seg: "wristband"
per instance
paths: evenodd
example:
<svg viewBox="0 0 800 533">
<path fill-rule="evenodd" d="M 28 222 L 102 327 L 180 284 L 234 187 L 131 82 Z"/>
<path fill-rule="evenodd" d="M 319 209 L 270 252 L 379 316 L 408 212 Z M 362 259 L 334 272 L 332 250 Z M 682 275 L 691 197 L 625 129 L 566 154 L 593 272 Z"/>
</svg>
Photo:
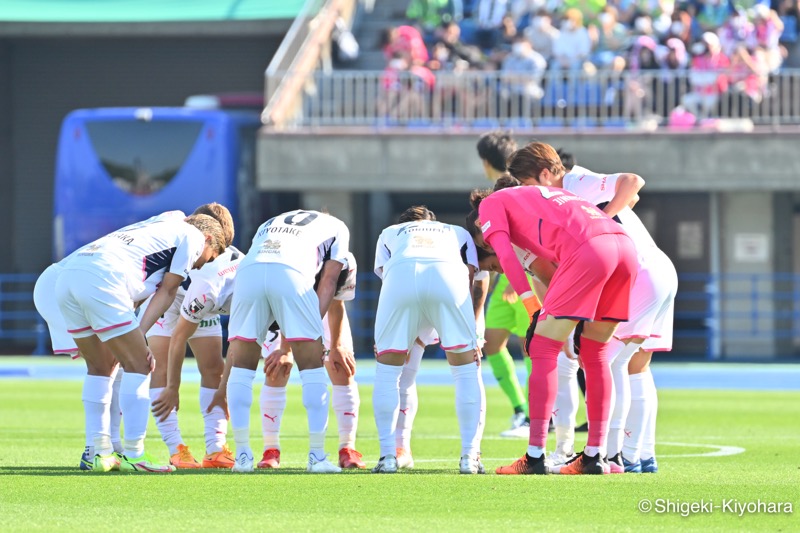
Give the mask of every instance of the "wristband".
<svg viewBox="0 0 800 533">
<path fill-rule="evenodd" d="M 537 312 L 541 310 L 541 305 L 538 299 L 535 295 L 532 295 L 522 300 L 523 304 L 524 305 L 529 316 L 533 316 Z"/>
</svg>

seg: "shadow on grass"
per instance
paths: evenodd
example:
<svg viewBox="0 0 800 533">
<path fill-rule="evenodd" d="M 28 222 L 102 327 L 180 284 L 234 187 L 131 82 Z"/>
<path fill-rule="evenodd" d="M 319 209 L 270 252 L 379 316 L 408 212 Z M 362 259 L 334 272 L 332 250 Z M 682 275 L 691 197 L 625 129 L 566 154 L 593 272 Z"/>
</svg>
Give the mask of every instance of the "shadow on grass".
<svg viewBox="0 0 800 533">
<path fill-rule="evenodd" d="M 74 467 L 22 466 L 5 466 L 0 468 L 0 476 L 82 476 L 87 477 L 110 476 L 147 475 L 146 473 L 136 472 L 122 472 L 118 471 L 103 473 L 80 470 Z M 319 474 L 310 474 L 303 468 L 283 468 L 275 469 L 256 470 L 252 473 L 243 474 L 239 473 L 233 473 L 226 469 L 211 469 L 179 470 L 168 474 L 172 476 L 293 476 L 297 475 L 306 476 L 312 475 L 326 477 L 331 475 Z M 456 469 L 420 469 L 401 472 L 394 475 L 403 476 L 415 476 L 426 475 L 459 474 Z M 373 475 L 370 469 L 362 470 L 344 470 L 340 475 L 350 476 Z M 163 474 L 151 474 L 155 475 L 165 475 Z"/>
</svg>

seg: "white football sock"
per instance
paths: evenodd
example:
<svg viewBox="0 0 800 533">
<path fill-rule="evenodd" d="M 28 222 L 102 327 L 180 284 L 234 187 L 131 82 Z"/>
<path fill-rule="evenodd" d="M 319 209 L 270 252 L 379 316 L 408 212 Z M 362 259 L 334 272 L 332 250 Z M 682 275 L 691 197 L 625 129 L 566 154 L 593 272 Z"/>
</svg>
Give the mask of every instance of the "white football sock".
<svg viewBox="0 0 800 533">
<path fill-rule="evenodd" d="M 121 427 L 122 415 L 119 398 L 119 393 L 124 371 L 121 365 L 117 365 L 114 381 L 112 385 L 112 391 L 110 411 L 110 428 L 111 442 L 115 452 L 119 453 L 123 453 L 123 448 L 121 440 L 120 427 Z"/>
<path fill-rule="evenodd" d="M 332 385 L 332 400 L 333 408 L 337 418 L 339 438 L 339 449 L 346 448 L 355 449 L 356 436 L 360 403 L 360 398 L 357 384 L 354 382 L 349 385 L 343 386 Z"/>
<path fill-rule="evenodd" d="M 265 385 L 261 388 L 260 395 L 260 411 L 262 423 L 262 433 L 264 445 L 264 450 L 272 448 L 280 450 L 280 429 L 282 417 L 286 407 L 287 398 L 286 391 L 286 387 L 272 387 Z"/>
<path fill-rule="evenodd" d="M 408 361 L 403 365 L 399 383 L 399 407 L 397 423 L 395 430 L 396 447 L 407 451 L 411 451 L 411 435 L 413 424 L 418 408 L 418 396 L 416 384 L 416 378 L 424 351 L 424 347 L 415 342 L 411 349 Z"/>
<path fill-rule="evenodd" d="M 328 384 L 329 380 L 326 370 L 323 367 L 299 371 L 302 384 L 302 399 L 307 415 L 309 434 L 309 453 L 313 454 L 320 460 L 324 455 L 324 443 L 328 423 L 329 399 Z"/>
<path fill-rule="evenodd" d="M 163 442 L 167 445 L 170 455 L 175 455 L 178 451 L 178 446 L 184 444 L 178 424 L 177 410 L 173 409 L 168 415 L 166 420 L 162 421 L 154 415 L 156 425 L 161 435 Z M 164 388 L 162 387 L 156 387 L 149 390 L 151 404 L 157 400 Z"/>
<path fill-rule="evenodd" d="M 201 385 L 199 393 L 199 400 L 200 408 L 204 421 L 204 430 L 206 454 L 221 452 L 226 443 L 227 427 L 227 420 L 223 409 L 219 406 L 215 406 L 210 413 L 207 412 L 208 408 L 212 401 L 217 389 L 202 387 Z"/>
<path fill-rule="evenodd" d="M 556 437 L 556 452 L 568 455 L 574 452 L 576 414 L 579 408 L 578 386 L 577 374 L 579 367 L 578 361 L 570 359 L 563 351 L 558 354 L 557 364 L 558 380 L 558 388 L 553 413 Z"/>
<path fill-rule="evenodd" d="M 144 443 L 150 411 L 150 399 L 149 395 L 150 375 L 126 372 L 123 376 L 120 387 L 120 403 L 125 423 L 125 436 L 123 444 L 125 455 L 129 458 L 137 458 L 142 456 L 144 452 Z"/>
<path fill-rule="evenodd" d="M 95 376 L 87 374 L 84 378 L 82 393 L 82 399 L 84 407 L 86 435 L 91 437 L 91 443 L 87 442 L 87 446 L 94 447 L 94 453 L 101 455 L 108 455 L 114 451 L 110 438 L 110 410 L 113 378 L 104 376 Z"/>
<path fill-rule="evenodd" d="M 658 406 L 658 398 L 651 370 L 648 368 L 642 375 L 642 384 L 644 391 L 646 417 L 644 427 L 640 455 L 641 459 L 649 459 L 655 457 L 655 442 L 656 422 Z"/>
<path fill-rule="evenodd" d="M 626 421 L 625 426 L 622 452 L 625 459 L 634 463 L 640 460 L 641 456 L 641 449 L 643 434 L 643 429 L 646 419 L 646 404 L 645 393 L 642 382 L 643 374 L 629 374 L 629 379 L 631 394 L 631 398 L 630 407 Z"/>
<path fill-rule="evenodd" d="M 249 441 L 250 433 L 250 411 L 253 398 L 252 391 L 256 371 L 237 367 L 232 367 L 227 385 L 227 398 L 231 425 L 233 430 L 237 456 L 243 452 L 247 452 L 249 456 L 253 456 Z"/>
<path fill-rule="evenodd" d="M 376 366 L 373 393 L 373 405 L 375 420 L 379 438 L 380 448 L 380 457 L 396 454 L 395 444 L 396 446 L 395 431 L 399 410 L 399 380 L 404 367 L 383 364 L 378 362 Z"/>
<path fill-rule="evenodd" d="M 461 455 L 477 456 L 480 452 L 481 441 L 483 432 L 482 420 L 484 407 L 484 399 L 483 384 L 478 364 L 474 362 L 465 365 L 455 366 L 449 366 L 455 382 L 455 391 L 456 411 L 460 429 L 462 446 Z"/>
<path fill-rule="evenodd" d="M 631 342 L 626 345 L 618 346 L 614 345 L 611 349 L 618 348 L 612 353 L 611 364 L 611 372 L 614 389 L 614 399 L 612 406 L 607 440 L 608 456 L 613 457 L 622 451 L 625 424 L 630 407 L 631 398 L 630 383 L 628 372 L 628 365 L 631 359 L 641 346 L 641 342 Z"/>
</svg>

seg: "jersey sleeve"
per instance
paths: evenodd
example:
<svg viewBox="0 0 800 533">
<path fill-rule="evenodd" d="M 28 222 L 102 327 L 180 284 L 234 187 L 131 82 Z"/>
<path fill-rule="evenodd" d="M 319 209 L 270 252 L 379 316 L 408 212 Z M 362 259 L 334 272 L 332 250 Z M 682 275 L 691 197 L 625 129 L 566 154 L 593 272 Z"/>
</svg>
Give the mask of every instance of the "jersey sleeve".
<svg viewBox="0 0 800 533">
<path fill-rule="evenodd" d="M 584 173 L 578 172 L 565 176 L 563 185 L 566 190 L 595 204 L 611 201 L 615 195 L 616 191 L 616 183 L 618 175 L 610 175 L 596 174 L 588 171 Z"/>
<path fill-rule="evenodd" d="M 191 228 L 181 240 L 176 248 L 169 267 L 167 271 L 180 276 L 185 280 L 188 276 L 195 263 L 202 253 L 205 245 L 205 239 L 202 233 L 194 227 L 190 226 Z"/>
<path fill-rule="evenodd" d="M 355 297 L 357 272 L 357 264 L 353 255 L 352 254 L 348 254 L 346 263 L 340 277 L 341 282 L 337 284 L 337 289 L 333 298 L 342 301 L 352 301 Z"/>
<path fill-rule="evenodd" d="M 480 270 L 475 274 L 474 279 L 474 281 L 481 281 L 488 278 L 490 276 L 490 272 L 488 271 Z"/>
<path fill-rule="evenodd" d="M 515 252 L 507 232 L 495 231 L 490 234 L 486 239 L 497 255 L 499 261 L 510 283 L 516 292 L 521 298 L 525 298 L 528 293 L 532 293 L 530 284 L 523 268 Z"/>
<path fill-rule="evenodd" d="M 215 314 L 215 297 L 206 282 L 195 280 L 189 287 L 183 300 L 180 311 L 181 316 L 191 323 L 199 323 L 205 318 L 210 315 Z"/>
<path fill-rule="evenodd" d="M 335 238 L 331 246 L 329 259 L 338 261 L 344 265 L 346 265 L 349 252 L 349 247 L 350 233 L 348 228 L 343 222 L 336 219 L 338 228 Z"/>
<path fill-rule="evenodd" d="M 453 226 L 457 234 L 459 242 L 462 261 L 466 264 L 472 266 L 477 270 L 479 270 L 476 247 L 472 238 L 464 228 L 457 226 Z"/>
<path fill-rule="evenodd" d="M 379 237 L 377 242 L 375 255 L 374 272 L 379 278 L 383 279 L 383 269 L 385 265 L 391 257 L 391 253 L 385 241 L 386 230 L 383 231 Z"/>
</svg>

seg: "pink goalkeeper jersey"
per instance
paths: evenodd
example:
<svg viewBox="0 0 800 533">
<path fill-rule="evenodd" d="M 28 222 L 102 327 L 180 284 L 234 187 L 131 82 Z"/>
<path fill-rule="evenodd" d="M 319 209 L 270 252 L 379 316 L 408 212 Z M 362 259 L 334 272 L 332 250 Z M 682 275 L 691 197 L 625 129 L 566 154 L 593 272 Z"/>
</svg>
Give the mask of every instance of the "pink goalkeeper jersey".
<svg viewBox="0 0 800 533">
<path fill-rule="evenodd" d="M 624 230 L 612 219 L 591 203 L 563 189 L 540 186 L 523 186 L 505 189 L 493 193 L 481 202 L 479 209 L 479 217 L 484 238 L 495 250 L 501 260 L 506 248 L 504 241 L 530 251 L 537 256 L 558 263 L 566 259 L 582 244 L 593 237 L 604 234 L 625 234 Z M 505 262 L 503 267 L 514 289 L 521 295 L 531 290 L 521 266 L 516 259 L 510 269 Z M 505 234 L 506 238 L 498 238 L 498 234 Z"/>
</svg>

